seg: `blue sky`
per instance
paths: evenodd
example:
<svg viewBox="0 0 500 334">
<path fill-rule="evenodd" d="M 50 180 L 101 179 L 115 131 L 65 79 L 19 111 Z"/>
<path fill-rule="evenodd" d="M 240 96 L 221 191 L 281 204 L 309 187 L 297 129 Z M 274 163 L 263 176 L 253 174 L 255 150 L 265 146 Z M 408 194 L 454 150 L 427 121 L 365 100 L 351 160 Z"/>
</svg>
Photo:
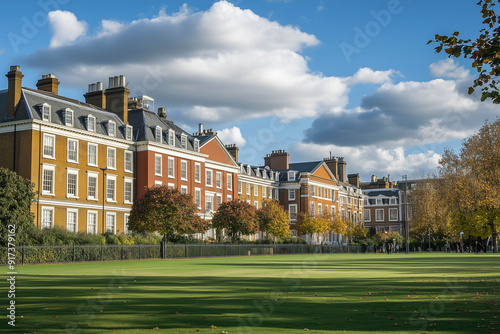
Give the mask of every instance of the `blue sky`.
<svg viewBox="0 0 500 334">
<path fill-rule="evenodd" d="M 486 119 L 497 116 L 497 108 L 466 93 L 474 74 L 468 60 L 450 60 L 425 43 L 436 34 L 450 34 L 459 29 L 464 37 L 473 38 L 480 29 L 481 16 L 475 1 L 385 0 L 338 1 L 334 0 L 144 1 L 99 1 L 41 0 L 1 4 L 4 13 L 9 12 L 1 21 L 0 67 L 6 73 L 11 65 L 20 65 L 24 74 L 23 85 L 33 88 L 42 74 L 54 73 L 61 82 L 59 94 L 82 100 L 89 83 L 102 81 L 106 88 L 108 76 L 125 75 L 132 95 L 149 95 L 155 99 L 155 107 L 167 107 L 167 116 L 190 132 L 197 132 L 198 122 L 217 131 L 226 144 L 237 143 L 240 148 L 240 162 L 261 165 L 265 154 L 281 149 L 289 151 L 291 162 L 319 160 L 330 155 L 346 157 L 348 173 L 359 173 L 363 182 L 373 174 L 398 179 L 404 174 L 411 178 L 434 172 L 444 147 L 459 147 L 461 140 L 475 132 Z M 7 88 L 5 79 L 0 88 Z"/>
</svg>

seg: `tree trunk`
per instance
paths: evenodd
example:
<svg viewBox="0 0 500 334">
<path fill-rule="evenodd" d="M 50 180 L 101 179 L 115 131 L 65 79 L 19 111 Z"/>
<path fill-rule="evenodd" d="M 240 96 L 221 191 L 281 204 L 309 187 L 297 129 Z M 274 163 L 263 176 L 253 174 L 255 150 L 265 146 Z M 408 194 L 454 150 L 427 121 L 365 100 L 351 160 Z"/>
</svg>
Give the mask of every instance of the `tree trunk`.
<svg viewBox="0 0 500 334">
<path fill-rule="evenodd" d="M 492 245 L 493 253 L 497 253 L 498 251 L 497 247 L 497 243 L 498 233 L 494 232 L 492 234 Z"/>
</svg>

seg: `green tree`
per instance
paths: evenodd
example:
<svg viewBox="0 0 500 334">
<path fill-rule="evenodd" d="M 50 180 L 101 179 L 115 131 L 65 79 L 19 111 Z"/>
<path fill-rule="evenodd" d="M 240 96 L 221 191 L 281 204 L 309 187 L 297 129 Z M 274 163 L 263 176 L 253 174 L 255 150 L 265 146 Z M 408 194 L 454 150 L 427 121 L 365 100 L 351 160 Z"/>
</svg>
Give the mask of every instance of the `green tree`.
<svg viewBox="0 0 500 334">
<path fill-rule="evenodd" d="M 469 88 L 469 94 L 473 93 L 475 87 L 481 87 L 482 95 L 481 100 L 491 99 L 496 104 L 500 103 L 500 98 L 498 86 L 500 71 L 500 33 L 499 19 L 495 11 L 496 4 L 494 0 L 481 0 L 476 4 L 480 5 L 484 28 L 480 30 L 479 34 L 474 40 L 470 39 L 463 39 L 459 38 L 460 32 L 456 31 L 450 36 L 436 34 L 434 40 L 430 40 L 428 44 L 436 41 L 439 45 L 434 48 L 439 53 L 443 51 L 448 54 L 448 57 L 453 57 L 457 58 L 462 57 L 472 59 L 472 67 L 477 69 L 478 75 L 474 82 L 473 86 Z"/>
<path fill-rule="evenodd" d="M 322 240 L 325 241 L 326 233 L 330 230 L 331 222 L 331 214 L 325 211 L 323 211 L 321 215 L 315 217 L 313 221 L 315 225 L 315 233 L 322 237 Z"/>
<path fill-rule="evenodd" d="M 257 214 L 259 222 L 260 230 L 276 238 L 284 238 L 290 236 L 290 231 L 289 218 L 288 214 L 284 209 L 276 200 L 272 199 L 268 199 L 263 201 L 263 206 L 261 209 L 257 210 Z"/>
<path fill-rule="evenodd" d="M 231 239 L 232 242 L 236 242 L 242 235 L 247 235 L 257 233 L 259 230 L 258 220 L 255 208 L 247 202 L 239 200 L 234 200 L 229 202 L 223 203 L 220 205 L 212 220 L 212 226 L 220 231 L 221 230 L 225 230 Z"/>
<path fill-rule="evenodd" d="M 334 232 L 338 235 L 345 235 L 348 227 L 346 221 L 341 218 L 339 214 L 337 214 L 332 217 L 330 224 L 330 230 Z"/>
<path fill-rule="evenodd" d="M 34 184 L 20 176 L 16 173 L 4 168 L 0 168 L 0 245 L 7 248 L 9 241 L 9 232 L 14 232 L 14 239 L 11 239 L 11 243 L 18 245 L 26 244 L 29 240 L 29 231 L 34 228 L 34 216 L 30 211 L 30 207 L 35 197 Z"/>
<path fill-rule="evenodd" d="M 168 238 L 176 234 L 182 235 L 187 234 L 204 232 L 208 227 L 208 223 L 197 215 L 198 209 L 190 195 L 181 194 L 177 189 L 170 189 L 166 186 L 153 186 L 146 189 L 144 195 L 136 200 L 132 208 L 129 219 L 129 230 L 136 232 L 141 232 L 146 231 L 153 232 L 157 232 L 164 235 L 165 243 L 168 242 Z"/>
</svg>

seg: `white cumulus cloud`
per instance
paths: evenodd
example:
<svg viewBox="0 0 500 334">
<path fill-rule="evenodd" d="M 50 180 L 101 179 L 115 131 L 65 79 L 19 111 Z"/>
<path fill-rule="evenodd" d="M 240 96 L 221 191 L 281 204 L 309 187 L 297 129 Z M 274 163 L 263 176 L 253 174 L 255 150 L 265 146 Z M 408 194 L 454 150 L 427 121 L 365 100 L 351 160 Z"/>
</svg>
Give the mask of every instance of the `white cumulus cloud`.
<svg viewBox="0 0 500 334">
<path fill-rule="evenodd" d="M 219 138 L 225 144 L 235 144 L 240 147 L 244 146 L 246 144 L 246 140 L 245 139 L 242 135 L 241 131 L 239 127 L 233 126 L 235 127 L 230 128 L 226 128 L 221 130 L 216 131 Z"/>
<path fill-rule="evenodd" d="M 73 13 L 68 11 L 57 10 L 48 13 L 48 17 L 50 26 L 53 33 L 53 36 L 50 42 L 50 47 L 58 47 L 65 44 L 75 41 L 79 37 L 85 35 L 87 30 L 87 23 L 83 21 L 78 21 L 77 17 Z"/>
<path fill-rule="evenodd" d="M 466 69 L 462 66 L 459 66 L 458 62 L 450 58 L 446 58 L 448 59 L 441 60 L 431 64 L 429 68 L 432 74 L 436 77 L 456 79 L 465 79 L 469 77 L 470 71 Z"/>
</svg>

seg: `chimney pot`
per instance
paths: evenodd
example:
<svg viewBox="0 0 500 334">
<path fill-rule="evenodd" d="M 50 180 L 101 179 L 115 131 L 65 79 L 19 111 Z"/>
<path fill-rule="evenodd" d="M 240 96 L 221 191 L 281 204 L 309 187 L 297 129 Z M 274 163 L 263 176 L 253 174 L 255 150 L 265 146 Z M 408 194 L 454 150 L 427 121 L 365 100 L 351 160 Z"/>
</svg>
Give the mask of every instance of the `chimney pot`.
<svg viewBox="0 0 500 334">
<path fill-rule="evenodd" d="M 108 89 L 109 88 L 114 88 L 114 77 L 109 77 Z"/>
<path fill-rule="evenodd" d="M 103 89 L 103 85 L 102 82 L 97 82 L 97 90 L 100 91 Z"/>
</svg>

